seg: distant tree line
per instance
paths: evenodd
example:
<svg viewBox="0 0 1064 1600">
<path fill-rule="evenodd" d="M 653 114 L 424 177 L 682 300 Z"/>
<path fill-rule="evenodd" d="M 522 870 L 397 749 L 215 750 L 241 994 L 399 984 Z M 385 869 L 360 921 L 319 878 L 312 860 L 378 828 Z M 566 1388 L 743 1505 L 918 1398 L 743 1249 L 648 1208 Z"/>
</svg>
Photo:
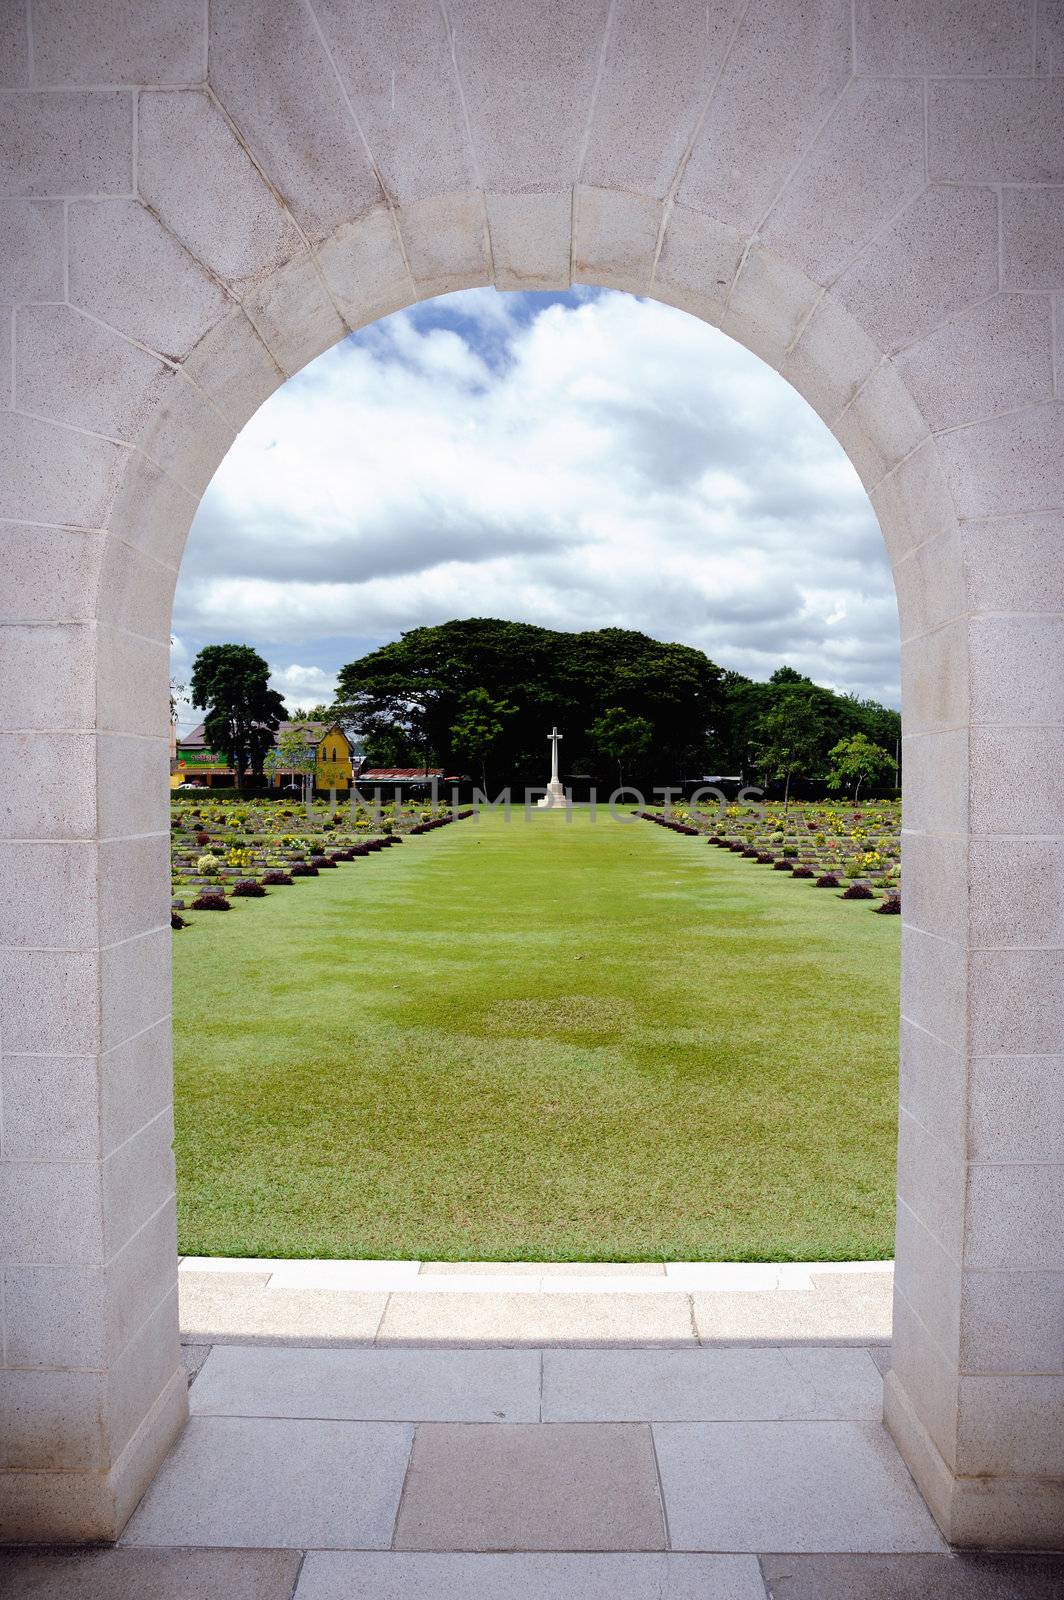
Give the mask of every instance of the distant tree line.
<svg viewBox="0 0 1064 1600">
<path fill-rule="evenodd" d="M 766 782 L 787 793 L 795 782 L 848 789 L 893 787 L 900 734 L 900 714 L 872 700 L 834 693 L 785 665 L 763 683 L 721 668 L 695 647 L 655 640 L 636 631 L 613 628 L 577 633 L 557 632 L 530 624 L 479 618 L 414 629 L 341 669 L 337 701 L 329 712 L 361 739 L 370 765 L 443 766 L 500 786 L 541 783 L 547 760 L 546 734 L 555 720 L 565 736 L 562 765 L 566 774 L 603 783 L 624 782 L 644 787 L 719 774 Z"/>
<path fill-rule="evenodd" d="M 837 694 L 784 665 L 764 683 L 722 669 L 695 647 L 657 641 L 639 632 L 613 628 L 571 634 L 498 619 L 471 619 L 417 629 L 341 668 L 337 702 L 294 714 L 293 720 L 338 721 L 361 741 L 370 766 L 440 767 L 475 777 L 483 787 L 540 784 L 547 768 L 547 732 L 555 721 L 564 734 L 562 766 L 567 776 L 601 784 L 628 783 L 642 788 L 724 774 L 772 786 L 786 797 L 796 783 L 860 792 L 895 786 L 900 714 L 872 700 Z M 244 770 L 259 784 L 285 710 L 281 697 L 268 686 L 268 663 L 246 644 L 205 646 L 194 663 L 190 688 L 192 702 L 205 710 L 205 735 L 213 748 L 225 754 L 242 786 Z"/>
</svg>

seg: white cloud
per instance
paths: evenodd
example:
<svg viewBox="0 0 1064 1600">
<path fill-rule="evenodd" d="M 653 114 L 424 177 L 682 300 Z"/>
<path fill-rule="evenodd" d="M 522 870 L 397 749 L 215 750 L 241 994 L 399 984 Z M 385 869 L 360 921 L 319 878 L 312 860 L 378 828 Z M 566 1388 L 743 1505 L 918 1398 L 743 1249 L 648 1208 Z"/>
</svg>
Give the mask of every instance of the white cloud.
<svg viewBox="0 0 1064 1600">
<path fill-rule="evenodd" d="M 817 416 L 775 373 L 719 332 L 676 310 L 614 293 L 538 298 L 476 290 L 399 313 L 328 353 L 277 392 L 248 424 L 217 473 L 197 516 L 178 593 L 174 625 L 187 640 L 248 639 L 264 652 L 289 703 L 324 697 L 341 663 L 412 626 L 472 615 L 497 615 L 573 629 L 620 625 L 698 645 L 721 664 L 763 677 L 783 660 L 834 686 L 897 699 L 897 617 L 888 565 L 874 515 L 852 467 Z"/>
</svg>

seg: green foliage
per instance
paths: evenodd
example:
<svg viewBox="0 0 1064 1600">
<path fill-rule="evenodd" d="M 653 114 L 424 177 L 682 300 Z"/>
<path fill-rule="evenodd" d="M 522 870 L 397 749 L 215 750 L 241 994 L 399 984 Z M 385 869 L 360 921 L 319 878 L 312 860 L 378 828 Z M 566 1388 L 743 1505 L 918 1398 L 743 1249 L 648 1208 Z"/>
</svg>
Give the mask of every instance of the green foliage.
<svg viewBox="0 0 1064 1600">
<path fill-rule="evenodd" d="M 721 671 L 702 652 L 684 645 L 663 643 L 631 630 L 607 629 L 583 633 L 561 633 L 527 624 L 491 619 L 470 619 L 415 630 L 341 669 L 337 715 L 357 730 L 373 763 L 458 765 L 454 729 L 464 730 L 470 695 L 478 691 L 513 709 L 491 745 L 492 763 L 514 784 L 542 781 L 545 731 L 555 721 L 566 736 L 565 750 L 574 754 L 595 747 L 588 730 L 609 710 L 622 705 L 629 717 L 646 719 L 652 736 L 633 778 L 647 781 L 687 766 L 702 771 L 714 728 L 722 716 Z"/>
<path fill-rule="evenodd" d="M 769 777 L 785 781 L 785 801 L 789 794 L 790 782 L 797 773 L 807 778 L 817 777 L 824 732 L 822 708 L 815 695 L 816 685 L 787 681 L 786 686 L 769 708 L 763 711 L 755 723 L 754 757 Z"/>
<path fill-rule="evenodd" d="M 862 782 L 884 781 L 894 773 L 894 760 L 890 754 L 860 732 L 836 743 L 829 753 L 831 768 L 827 776 L 828 787 L 835 791 L 853 782 L 855 801 Z"/>
<path fill-rule="evenodd" d="M 262 780 L 265 755 L 272 745 L 278 724 L 285 718 L 285 707 L 279 694 L 268 686 L 269 664 L 249 646 L 229 643 L 206 646 L 199 652 L 193 665 L 190 691 L 193 705 L 205 711 L 204 730 L 209 747 L 223 756 L 234 771 L 237 789 L 243 789 L 245 772 L 251 771 L 253 779 Z"/>
<path fill-rule="evenodd" d="M 505 730 L 507 721 L 517 713 L 517 707 L 503 700 L 495 700 L 485 689 L 475 688 L 466 693 L 461 704 L 461 711 L 450 731 L 452 749 L 459 756 L 480 764 L 484 793 L 487 791 L 486 763 L 488 754 L 497 746 Z"/>
<path fill-rule="evenodd" d="M 594 746 L 617 762 L 619 782 L 623 784 L 623 770 L 625 763 L 634 763 L 650 749 L 654 731 L 652 723 L 645 717 L 632 715 L 622 707 L 612 706 L 587 728 L 587 733 Z"/>
</svg>

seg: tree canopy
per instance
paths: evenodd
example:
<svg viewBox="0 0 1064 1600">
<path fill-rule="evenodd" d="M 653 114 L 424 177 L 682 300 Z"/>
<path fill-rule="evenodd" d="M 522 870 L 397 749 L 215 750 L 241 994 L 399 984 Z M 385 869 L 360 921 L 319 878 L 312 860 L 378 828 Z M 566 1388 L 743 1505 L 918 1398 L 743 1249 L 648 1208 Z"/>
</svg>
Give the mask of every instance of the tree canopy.
<svg viewBox="0 0 1064 1600">
<path fill-rule="evenodd" d="M 546 761 L 545 732 L 555 720 L 565 735 L 563 763 L 567 776 L 606 781 L 621 767 L 626 781 L 645 787 L 719 772 L 788 785 L 794 780 L 823 782 L 837 743 L 860 733 L 893 757 L 901 720 L 893 709 L 819 686 L 789 665 L 780 666 L 766 683 L 721 668 L 695 647 L 659 641 L 637 631 L 615 628 L 569 633 L 499 619 L 474 618 L 419 628 L 341 668 L 337 703 L 328 712 L 360 737 L 372 765 L 443 766 L 454 773 L 490 767 L 495 780 L 517 786 L 542 782 Z"/>
<path fill-rule="evenodd" d="M 689 646 L 661 642 L 634 631 L 613 628 L 583 633 L 561 633 L 529 624 L 490 619 L 472 619 L 416 629 L 340 670 L 337 715 L 359 730 L 372 763 L 463 765 L 454 730 L 464 728 L 472 692 L 483 691 L 494 701 L 512 707 L 492 741 L 492 765 L 510 783 L 539 783 L 545 764 L 544 733 L 555 720 L 565 731 L 569 770 L 594 776 L 605 754 L 590 731 L 608 710 L 619 709 L 629 718 L 644 718 L 652 730 L 650 747 L 631 772 L 634 780 L 699 764 L 723 713 L 722 671 L 701 652 Z"/>
<path fill-rule="evenodd" d="M 237 789 L 242 789 L 247 771 L 261 783 L 265 756 L 274 743 L 276 729 L 287 714 L 282 697 L 268 686 L 269 666 L 249 645 L 228 643 L 203 647 L 193 663 L 190 692 L 193 705 L 205 711 L 204 730 L 209 747 L 225 757 L 234 772 Z"/>
</svg>

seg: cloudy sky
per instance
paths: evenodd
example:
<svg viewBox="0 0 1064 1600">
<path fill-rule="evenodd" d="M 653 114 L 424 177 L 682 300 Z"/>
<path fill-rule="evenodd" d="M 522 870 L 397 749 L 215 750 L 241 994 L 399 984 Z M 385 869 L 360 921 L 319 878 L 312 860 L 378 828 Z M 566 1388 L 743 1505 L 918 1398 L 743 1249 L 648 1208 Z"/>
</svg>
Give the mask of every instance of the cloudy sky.
<svg viewBox="0 0 1064 1600">
<path fill-rule="evenodd" d="M 719 663 L 761 679 L 785 661 L 823 683 L 898 704 L 897 617 L 889 569 L 872 509 L 847 459 L 812 410 L 767 366 L 718 331 L 678 311 L 616 292 L 506 295 L 487 289 L 447 296 L 392 316 L 346 340 L 279 389 L 242 431 L 201 502 L 187 548 L 175 605 L 174 673 L 185 680 L 195 651 L 209 642 L 250 642 L 265 656 L 290 707 L 330 698 L 339 666 L 418 625 L 478 615 L 525 620 L 568 631 L 618 625 L 698 646 Z"/>
</svg>

